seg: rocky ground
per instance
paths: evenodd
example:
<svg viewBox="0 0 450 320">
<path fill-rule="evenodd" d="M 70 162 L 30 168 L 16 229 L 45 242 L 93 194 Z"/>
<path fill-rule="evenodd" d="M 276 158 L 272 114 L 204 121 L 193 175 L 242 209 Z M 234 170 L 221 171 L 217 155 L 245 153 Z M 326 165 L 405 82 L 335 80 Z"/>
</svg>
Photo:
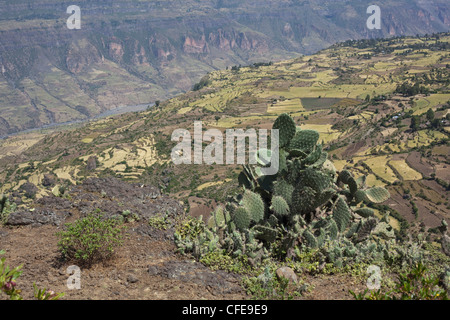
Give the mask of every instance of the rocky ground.
<svg viewBox="0 0 450 320">
<path fill-rule="evenodd" d="M 83 184 L 73 187 L 64 198 L 50 196 L 38 200 L 33 211 L 18 211 L 10 216 L 9 225 L 0 227 L 0 248 L 6 251 L 5 256 L 9 265 L 13 267 L 23 265 L 23 275 L 16 281 L 25 299 L 33 298 L 33 283 L 57 292 L 65 292 L 63 299 L 97 299 L 106 300 L 129 299 L 151 299 L 162 300 L 169 299 L 218 300 L 222 299 L 235 300 L 251 299 L 240 285 L 241 276 L 223 271 L 213 271 L 201 264 L 176 253 L 173 241 L 173 229 L 159 230 L 148 225 L 148 219 L 159 213 L 166 212 L 173 218 L 183 214 L 184 210 L 178 202 L 167 197 L 151 186 L 129 184 L 113 178 L 101 179 L 94 178 L 86 180 Z M 124 243 L 113 259 L 104 264 L 96 264 L 89 268 L 81 268 L 81 290 L 71 290 L 67 289 L 67 281 L 70 275 L 66 272 L 71 263 L 62 261 L 57 246 L 58 239 L 55 233 L 63 228 L 65 222 L 70 222 L 91 212 L 98 208 L 107 216 L 114 216 L 127 209 L 139 216 L 139 221 L 127 223 L 126 237 Z M 362 288 L 362 284 L 348 276 L 300 276 L 312 288 L 301 299 L 350 299 L 348 290 Z"/>
</svg>

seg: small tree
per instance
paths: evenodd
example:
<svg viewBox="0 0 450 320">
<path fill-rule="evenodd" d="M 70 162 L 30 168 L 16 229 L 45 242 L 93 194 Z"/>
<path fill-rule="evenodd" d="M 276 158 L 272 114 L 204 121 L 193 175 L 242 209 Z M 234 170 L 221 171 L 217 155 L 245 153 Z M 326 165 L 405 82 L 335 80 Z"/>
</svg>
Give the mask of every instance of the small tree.
<svg viewBox="0 0 450 320">
<path fill-rule="evenodd" d="M 115 249 L 123 244 L 123 237 L 122 232 L 124 227 L 120 225 L 120 220 L 111 218 L 107 219 L 103 218 L 101 214 L 97 212 L 91 214 L 72 223 L 66 224 L 66 230 L 56 233 L 60 240 L 57 246 L 65 259 L 89 266 L 94 263 L 104 261 L 112 257 L 115 252 Z"/>
<path fill-rule="evenodd" d="M 426 116 L 427 120 L 431 122 L 434 120 L 435 116 L 435 113 L 434 112 L 431 108 L 427 110 Z"/>
<path fill-rule="evenodd" d="M 419 129 L 420 123 L 420 117 L 418 116 L 412 116 L 411 120 L 411 124 L 410 127 L 413 132 L 417 131 Z"/>
</svg>

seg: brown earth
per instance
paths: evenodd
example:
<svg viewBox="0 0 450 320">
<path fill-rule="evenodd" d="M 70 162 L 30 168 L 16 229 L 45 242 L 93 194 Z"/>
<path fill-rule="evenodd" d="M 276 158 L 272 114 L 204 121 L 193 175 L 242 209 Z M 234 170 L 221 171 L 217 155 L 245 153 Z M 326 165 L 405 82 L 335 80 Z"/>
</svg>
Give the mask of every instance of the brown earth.
<svg viewBox="0 0 450 320">
<path fill-rule="evenodd" d="M 434 171 L 433 167 L 423 159 L 422 158 L 420 153 L 416 151 L 411 151 L 406 159 L 407 164 L 419 172 L 425 177 L 429 177 Z"/>
<path fill-rule="evenodd" d="M 177 202 L 159 194 L 158 190 L 150 186 L 132 185 L 113 178 L 103 179 L 89 179 L 69 191 L 70 198 L 45 197 L 39 200 L 32 215 L 21 213 L 26 219 L 15 216 L 10 223 L 14 225 L 0 227 L 0 249 L 5 250 L 5 257 L 8 265 L 12 267 L 23 265 L 23 274 L 17 279 L 17 285 L 25 299 L 33 299 L 33 283 L 42 288 L 47 288 L 56 292 L 65 292 L 63 299 L 76 300 L 96 299 L 103 300 L 145 299 L 150 300 L 222 300 L 246 300 L 250 298 L 240 284 L 241 276 L 223 271 L 213 271 L 203 265 L 177 253 L 173 240 L 173 225 L 165 231 L 153 228 L 147 222 L 149 218 L 167 209 L 171 218 L 184 214 Z M 95 264 L 89 268 L 81 267 L 81 289 L 68 290 L 67 283 L 70 276 L 67 272 L 67 268 L 74 263 L 63 261 L 57 247 L 58 238 L 55 233 L 63 229 L 63 222 L 71 222 L 99 207 L 106 216 L 112 216 L 122 209 L 121 203 L 125 203 L 127 208 L 139 216 L 140 221 L 126 223 L 127 229 L 124 244 L 112 259 L 104 263 Z M 323 300 L 330 299 L 339 300 L 352 298 L 347 290 L 364 289 L 360 281 L 343 275 L 323 276 L 300 275 L 311 289 L 299 299 Z M 107 195 L 99 196 L 99 188 Z"/>
</svg>

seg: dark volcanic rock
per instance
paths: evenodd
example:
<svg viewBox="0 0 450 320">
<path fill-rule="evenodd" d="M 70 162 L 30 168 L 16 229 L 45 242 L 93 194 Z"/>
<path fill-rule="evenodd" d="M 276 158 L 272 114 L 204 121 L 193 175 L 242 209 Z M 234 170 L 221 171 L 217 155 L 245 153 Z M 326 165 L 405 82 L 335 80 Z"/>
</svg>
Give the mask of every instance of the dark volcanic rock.
<svg viewBox="0 0 450 320">
<path fill-rule="evenodd" d="M 38 192 L 38 188 L 32 183 L 30 182 L 26 182 L 19 188 L 24 191 L 26 197 L 29 198 L 34 198 L 37 192 Z"/>
<path fill-rule="evenodd" d="M 161 265 L 150 265 L 148 271 L 150 275 L 179 280 L 185 282 L 192 282 L 202 286 L 211 287 L 223 294 L 230 293 L 236 293 L 242 290 L 239 284 L 239 276 L 237 275 L 228 273 L 224 271 L 213 271 L 199 263 L 191 261 L 169 261 Z"/>
<path fill-rule="evenodd" d="M 91 178 L 84 181 L 82 185 L 74 187 L 73 192 L 73 200 L 83 200 L 77 201 L 75 205 L 84 215 L 98 208 L 108 217 L 114 216 L 128 210 L 142 219 L 147 220 L 157 214 L 161 214 L 168 213 L 169 217 L 174 217 L 184 212 L 182 205 L 179 202 L 161 194 L 158 188 L 146 185 L 127 183 L 115 178 Z"/>
<path fill-rule="evenodd" d="M 46 187 L 54 186 L 55 184 L 56 179 L 55 178 L 52 174 L 44 174 L 43 181 L 42 179 L 42 184 L 45 188 Z"/>
<path fill-rule="evenodd" d="M 60 225 L 67 217 L 74 215 L 77 217 L 82 217 L 99 209 L 106 218 L 116 217 L 122 214 L 125 210 L 129 210 L 132 214 L 145 221 L 158 214 L 168 214 L 169 219 L 172 219 L 184 212 L 183 206 L 179 202 L 164 195 L 155 187 L 137 184 L 131 184 L 115 178 L 91 178 L 65 192 L 70 197 L 56 197 L 52 195 L 44 197 L 36 201 L 36 208 L 34 212 L 26 211 L 21 211 L 10 214 L 8 225 L 30 225 L 37 226 L 47 224 Z M 144 223 L 142 228 L 139 232 L 160 240 L 171 240 L 170 230 L 162 231 L 150 228 Z"/>
<path fill-rule="evenodd" d="M 66 219 L 67 215 L 62 213 L 57 213 L 49 211 L 32 212 L 28 211 L 17 211 L 19 212 L 14 212 L 9 215 L 8 220 L 6 224 L 13 226 L 27 225 L 38 226 L 43 225 L 50 224 L 58 226 Z"/>
<path fill-rule="evenodd" d="M 135 283 L 139 281 L 139 279 L 134 275 L 130 274 L 129 276 L 128 274 L 127 281 L 130 283 Z"/>
<path fill-rule="evenodd" d="M 161 241 L 168 240 L 172 241 L 173 239 L 173 232 L 174 232 L 173 228 L 167 228 L 166 230 L 162 230 L 151 227 L 149 224 L 141 224 L 136 228 L 135 232 L 140 235 L 145 235 L 150 237 L 154 239 L 155 240 Z"/>
<path fill-rule="evenodd" d="M 36 204 L 40 206 L 41 207 L 45 207 L 48 211 L 49 209 L 56 210 L 68 210 L 72 208 L 72 204 L 70 200 L 65 198 L 57 197 L 53 196 L 46 196 L 36 201 Z"/>
<path fill-rule="evenodd" d="M 86 170 L 90 171 L 94 171 L 97 167 L 97 157 L 95 156 L 90 156 L 87 161 Z"/>
</svg>

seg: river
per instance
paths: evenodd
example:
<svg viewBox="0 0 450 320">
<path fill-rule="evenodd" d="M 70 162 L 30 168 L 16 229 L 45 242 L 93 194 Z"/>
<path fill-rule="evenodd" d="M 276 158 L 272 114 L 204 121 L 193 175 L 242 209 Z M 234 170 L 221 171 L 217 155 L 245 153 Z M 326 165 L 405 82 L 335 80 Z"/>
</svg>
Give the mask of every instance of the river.
<svg viewBox="0 0 450 320">
<path fill-rule="evenodd" d="M 67 121 L 68 122 L 54 123 L 49 124 L 36 128 L 32 128 L 13 133 L 2 136 L 0 136 L 0 140 L 2 140 L 12 136 L 15 136 L 32 132 L 45 129 L 56 128 L 61 126 L 65 126 L 75 124 L 79 124 L 87 122 L 93 121 L 111 116 L 132 112 L 138 112 L 147 110 L 148 106 L 153 107 L 155 103 L 148 103 L 144 104 L 129 106 L 123 106 L 113 109 L 105 111 L 93 117 L 87 119 Z"/>
</svg>

